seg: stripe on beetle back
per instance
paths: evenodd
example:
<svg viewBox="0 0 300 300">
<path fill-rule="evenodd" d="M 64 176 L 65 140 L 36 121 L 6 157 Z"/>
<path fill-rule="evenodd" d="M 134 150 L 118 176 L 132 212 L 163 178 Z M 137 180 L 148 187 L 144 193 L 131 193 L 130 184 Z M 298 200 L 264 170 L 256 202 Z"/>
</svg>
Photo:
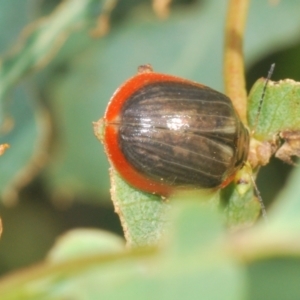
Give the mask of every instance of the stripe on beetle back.
<svg viewBox="0 0 300 300">
<path fill-rule="evenodd" d="M 213 187 L 222 183 L 224 174 L 231 165 L 236 151 L 235 142 L 238 134 L 236 117 L 230 101 L 226 96 L 210 89 L 184 83 L 160 82 L 146 85 L 133 94 L 125 103 L 122 110 L 119 128 L 119 142 L 123 153 L 128 162 L 138 171 L 158 181 L 165 177 L 165 182 L 171 185 L 189 185 L 198 186 L 200 181 L 202 187 Z"/>
</svg>

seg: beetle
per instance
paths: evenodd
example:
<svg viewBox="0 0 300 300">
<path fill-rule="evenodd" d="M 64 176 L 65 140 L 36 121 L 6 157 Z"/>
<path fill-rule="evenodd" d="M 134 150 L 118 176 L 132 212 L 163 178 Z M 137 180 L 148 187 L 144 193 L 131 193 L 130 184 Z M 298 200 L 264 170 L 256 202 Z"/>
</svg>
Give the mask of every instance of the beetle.
<svg viewBox="0 0 300 300">
<path fill-rule="evenodd" d="M 236 172 L 244 165 L 248 155 L 250 138 L 248 131 L 239 118 L 229 98 L 225 95 L 204 85 L 185 79 L 170 75 L 153 72 L 150 65 L 140 66 L 138 74 L 123 83 L 114 93 L 109 102 L 103 120 L 103 142 L 107 156 L 111 164 L 124 180 L 134 187 L 146 192 L 167 196 L 176 190 L 195 189 L 211 189 L 225 187 L 233 178 Z"/>
</svg>

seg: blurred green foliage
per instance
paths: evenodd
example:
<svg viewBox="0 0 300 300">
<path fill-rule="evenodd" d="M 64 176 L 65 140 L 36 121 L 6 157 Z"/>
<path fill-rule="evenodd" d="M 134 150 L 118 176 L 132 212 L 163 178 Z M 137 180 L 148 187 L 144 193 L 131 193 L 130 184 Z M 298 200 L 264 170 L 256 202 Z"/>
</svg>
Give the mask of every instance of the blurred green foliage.
<svg viewBox="0 0 300 300">
<path fill-rule="evenodd" d="M 226 1 L 204 1 L 178 0 L 173 3 L 169 17 L 162 20 L 152 10 L 150 1 L 137 0 L 119 1 L 100 0 L 38 1 L 0 0 L 0 47 L 1 57 L 0 80 L 0 143 L 9 143 L 11 147 L 0 159 L 0 213 L 4 226 L 4 232 L 0 242 L 0 269 L 1 273 L 41 260 L 52 246 L 56 237 L 67 229 L 77 227 L 97 227 L 121 234 L 120 224 L 113 211 L 109 196 L 108 164 L 101 145 L 93 135 L 92 123 L 101 117 L 112 93 L 124 80 L 135 74 L 138 64 L 151 63 L 156 71 L 172 74 L 200 82 L 222 91 L 222 62 L 224 23 L 226 12 Z M 296 246 L 299 215 L 297 200 L 300 204 L 299 177 L 298 171 L 285 193 L 277 198 L 274 210 L 274 223 L 271 215 L 270 230 L 249 233 L 250 249 L 254 249 L 254 259 L 247 260 L 247 255 L 242 251 L 235 257 L 233 252 L 224 252 L 224 244 L 218 244 L 225 234 L 218 216 L 207 208 L 183 207 L 174 205 L 178 212 L 171 216 L 177 230 L 163 250 L 153 249 L 117 256 L 121 245 L 116 241 L 116 251 L 110 256 L 92 256 L 88 262 L 81 259 L 76 268 L 68 262 L 61 267 L 43 266 L 29 274 L 28 281 L 21 285 L 18 276 L 6 286 L 4 281 L 0 289 L 0 294 L 6 292 L 9 298 L 15 286 L 19 286 L 14 299 L 54 299 L 65 296 L 91 299 L 100 291 L 109 299 L 125 299 L 133 295 L 145 298 L 177 299 L 181 298 L 196 299 L 205 291 L 210 299 L 240 299 L 249 291 L 248 299 L 300 299 L 295 278 L 298 278 L 299 250 Z M 258 78 L 266 75 L 271 63 L 277 63 L 273 80 L 288 78 L 300 81 L 299 41 L 300 23 L 299 15 L 300 5 L 298 0 L 273 2 L 252 0 L 250 8 L 245 41 L 246 63 L 249 69 L 247 83 L 249 89 Z M 290 168 L 276 160 L 259 172 L 258 183 L 264 201 L 271 203 L 286 181 Z M 280 258 L 270 256 L 272 243 L 286 237 L 286 227 L 291 233 L 290 237 L 295 243 L 286 244 L 291 249 L 295 246 L 296 257 L 291 258 L 278 250 Z M 104 21 L 110 15 L 110 29 L 106 35 L 94 38 L 91 34 L 100 15 Z M 255 251 L 255 245 L 261 245 L 262 241 L 269 241 L 269 256 L 267 260 L 254 260 L 262 255 L 262 250 Z M 105 291 L 99 288 L 99 278 L 103 279 Z M 86 283 L 81 291 L 75 290 L 79 283 Z M 117 281 L 120 288 L 111 292 Z M 215 261 L 210 266 L 207 261 Z M 41 276 L 41 282 L 35 280 Z"/>
</svg>

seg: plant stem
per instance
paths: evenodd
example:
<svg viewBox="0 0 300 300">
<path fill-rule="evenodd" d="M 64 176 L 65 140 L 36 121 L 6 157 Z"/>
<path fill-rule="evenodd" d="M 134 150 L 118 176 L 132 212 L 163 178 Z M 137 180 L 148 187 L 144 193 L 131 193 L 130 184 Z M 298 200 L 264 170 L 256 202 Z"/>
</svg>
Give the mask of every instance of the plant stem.
<svg viewBox="0 0 300 300">
<path fill-rule="evenodd" d="M 242 121 L 247 126 L 247 119 L 246 115 L 247 111 L 247 93 L 245 87 L 245 78 L 243 50 L 243 38 L 245 25 L 249 4 L 249 0 L 229 0 L 226 23 L 225 42 L 224 72 L 225 88 L 226 93 L 232 101 L 234 106 Z"/>
</svg>

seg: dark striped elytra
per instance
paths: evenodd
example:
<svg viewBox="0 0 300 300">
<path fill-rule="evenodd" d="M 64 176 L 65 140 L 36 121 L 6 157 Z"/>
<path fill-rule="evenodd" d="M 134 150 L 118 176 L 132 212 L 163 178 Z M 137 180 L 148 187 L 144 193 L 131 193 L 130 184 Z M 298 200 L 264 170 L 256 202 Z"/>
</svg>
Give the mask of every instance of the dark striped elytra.
<svg viewBox="0 0 300 300">
<path fill-rule="evenodd" d="M 110 161 L 113 166 L 128 183 L 142 190 L 158 194 L 167 195 L 176 189 L 207 188 L 213 188 L 220 187 L 232 177 L 237 170 L 241 168 L 247 157 L 249 145 L 249 136 L 248 132 L 239 119 L 229 98 L 222 94 L 205 86 L 173 76 L 156 73 L 141 73 L 132 78 L 119 88 L 113 96 L 109 104 L 104 118 L 105 124 L 104 144 Z"/>
</svg>

